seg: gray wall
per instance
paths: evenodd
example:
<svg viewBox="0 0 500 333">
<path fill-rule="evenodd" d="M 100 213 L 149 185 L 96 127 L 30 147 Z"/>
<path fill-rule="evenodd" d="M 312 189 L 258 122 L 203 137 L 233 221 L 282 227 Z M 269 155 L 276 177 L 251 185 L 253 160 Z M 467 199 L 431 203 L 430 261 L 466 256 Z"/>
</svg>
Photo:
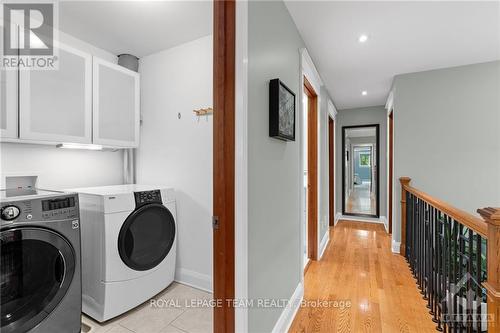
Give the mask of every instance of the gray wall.
<svg viewBox="0 0 500 333">
<path fill-rule="evenodd" d="M 396 76 L 394 81 L 395 163 L 395 177 L 407 176 L 412 178 L 413 186 L 472 214 L 482 206 L 500 206 L 500 61 Z M 395 240 L 400 241 L 400 206 L 396 204 L 396 214 L 394 230 Z M 395 204 L 400 201 L 400 186 L 398 180 L 395 184 Z"/>
<path fill-rule="evenodd" d="M 248 267 L 249 299 L 264 298 L 289 299 L 300 282 L 302 272 L 300 262 L 300 177 L 299 141 L 300 135 L 299 115 L 296 111 L 296 142 L 284 142 L 268 137 L 268 85 L 270 79 L 279 78 L 297 95 L 297 111 L 301 96 L 299 50 L 304 44 L 283 2 L 273 2 L 250 1 L 248 5 L 249 20 L 248 33 L 249 43 L 248 52 L 249 58 L 248 67 L 248 180 Z M 250 332 L 270 332 L 284 309 L 278 308 L 251 308 L 248 319 Z"/>
<path fill-rule="evenodd" d="M 387 216 L 387 138 L 387 112 L 383 106 L 376 106 L 374 107 L 368 107 L 364 108 L 340 110 L 337 115 L 336 122 L 336 147 L 335 151 L 337 164 L 335 179 L 336 193 L 335 197 L 337 213 L 342 213 L 342 165 L 343 161 L 342 154 L 342 126 L 366 125 L 379 124 L 380 146 L 379 156 L 380 192 L 380 216 Z"/>
</svg>

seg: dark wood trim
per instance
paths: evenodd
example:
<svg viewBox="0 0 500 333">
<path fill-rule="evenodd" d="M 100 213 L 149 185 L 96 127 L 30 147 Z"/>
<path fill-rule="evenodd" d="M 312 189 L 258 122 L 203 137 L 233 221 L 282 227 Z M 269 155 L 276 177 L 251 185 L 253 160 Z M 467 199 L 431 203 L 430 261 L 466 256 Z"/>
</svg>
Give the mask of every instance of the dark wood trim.
<svg viewBox="0 0 500 333">
<path fill-rule="evenodd" d="M 235 331 L 235 319 L 234 308 L 225 300 L 233 300 L 235 296 L 235 37 L 236 29 L 235 25 L 236 5 L 235 0 L 226 0 L 224 1 L 214 1 L 213 82 L 214 105 L 213 134 L 213 206 L 214 216 L 218 217 L 218 226 L 213 231 L 213 282 L 214 298 L 222 303 L 220 307 L 214 307 L 214 313 L 213 332 L 231 333 Z"/>
<path fill-rule="evenodd" d="M 380 141 L 379 124 L 368 124 L 366 125 L 344 126 L 342 128 L 342 147 L 341 145 L 342 153 L 342 213 L 343 215 L 378 218 L 380 217 L 380 167 L 379 169 L 380 161 Z M 345 151 L 345 135 L 347 129 L 360 128 L 365 127 L 376 127 L 376 178 L 377 182 L 376 195 L 376 215 L 364 214 L 346 213 L 345 206 L 346 202 L 345 193 L 345 162 L 346 158 Z M 353 156 L 348 157 L 352 160 Z"/>
<path fill-rule="evenodd" d="M 317 260 L 318 255 L 317 252 L 318 216 L 317 208 L 318 206 L 318 158 L 317 153 L 318 141 L 317 137 L 318 133 L 317 108 L 318 96 L 314 89 L 305 76 L 304 77 L 304 91 L 308 98 L 308 134 L 307 143 L 308 149 L 307 153 L 308 163 L 308 182 L 307 199 L 308 203 L 307 207 L 308 243 L 308 257 L 312 260 Z"/>
<path fill-rule="evenodd" d="M 406 211 L 407 206 L 406 205 L 406 193 L 405 186 L 410 184 L 411 179 L 407 177 L 402 177 L 400 178 L 399 178 L 401 186 L 401 202 L 400 200 L 401 208 L 401 235 L 400 254 L 403 256 L 407 255 L 406 254 L 406 220 L 407 216 Z"/>
<path fill-rule="evenodd" d="M 484 220 L 487 225 L 487 281 L 483 282 L 483 286 L 487 291 L 487 310 L 489 318 L 487 329 L 488 332 L 500 332 L 500 250 L 500 208 L 486 207 L 486 208 L 476 210 Z"/>
<path fill-rule="evenodd" d="M 334 120 L 329 116 L 328 134 L 329 136 L 329 225 L 334 227 L 334 217 L 335 213 L 334 208 L 335 193 L 334 176 L 334 153 L 335 147 L 334 126 L 335 128 Z"/>
<path fill-rule="evenodd" d="M 407 177 L 401 177 L 400 179 L 402 190 L 402 196 L 405 192 L 409 192 L 420 199 L 426 202 L 451 218 L 470 229 L 478 233 L 484 238 L 488 238 L 487 229 L 487 223 L 482 219 L 472 214 L 457 208 L 420 190 L 413 187 L 410 184 L 411 179 Z M 402 222 L 401 232 L 403 233 L 406 224 Z M 402 221 L 405 219 L 403 212 L 401 217 Z M 402 244 L 405 235 L 402 233 Z M 405 196 L 401 201 L 406 200 Z"/>
<path fill-rule="evenodd" d="M 388 230 L 389 234 L 392 234 L 393 216 L 393 198 L 394 176 L 393 172 L 394 154 L 394 124 L 393 111 L 391 111 L 388 118 L 389 120 L 389 162 L 388 168 L 389 172 L 388 183 L 389 181 L 388 188 L 389 186 L 388 193 Z"/>
</svg>

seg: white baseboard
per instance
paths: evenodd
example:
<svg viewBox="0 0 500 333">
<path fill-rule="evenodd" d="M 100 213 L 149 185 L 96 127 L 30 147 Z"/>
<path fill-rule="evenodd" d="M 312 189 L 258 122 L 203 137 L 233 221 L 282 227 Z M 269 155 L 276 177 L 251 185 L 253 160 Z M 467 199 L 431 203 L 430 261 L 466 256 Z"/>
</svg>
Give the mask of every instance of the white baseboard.
<svg viewBox="0 0 500 333">
<path fill-rule="evenodd" d="M 212 293 L 213 292 L 212 281 L 211 276 L 203 274 L 190 270 L 182 268 L 176 268 L 175 279 L 177 282 L 199 289 Z"/>
<path fill-rule="evenodd" d="M 382 216 L 378 218 L 363 217 L 359 216 L 344 215 L 338 214 L 339 216 L 337 220 L 357 221 L 362 222 L 373 223 L 384 224 L 385 226 L 385 217 Z"/>
<path fill-rule="evenodd" d="M 320 248 L 318 260 L 320 260 L 321 259 L 323 255 L 325 250 L 326 250 L 329 240 L 329 231 L 327 228 L 327 231 L 323 237 L 320 244 Z"/>
<path fill-rule="evenodd" d="M 401 243 L 394 240 L 392 240 L 392 252 L 395 253 L 400 253 L 400 247 Z"/>
<path fill-rule="evenodd" d="M 335 216 L 334 221 L 334 226 L 337 224 L 340 219 L 341 219 L 342 215 L 341 213 L 337 213 Z"/>
<path fill-rule="evenodd" d="M 379 220 L 383 223 L 385 228 L 386 232 L 389 232 L 388 227 L 388 221 L 386 217 L 384 216 L 380 216 Z"/>
<path fill-rule="evenodd" d="M 295 317 L 295 316 L 299 309 L 304 295 L 304 287 L 301 281 L 297 286 L 293 294 L 290 299 L 288 305 L 284 309 L 274 327 L 271 333 L 279 333 L 288 332 L 289 329 Z"/>
</svg>

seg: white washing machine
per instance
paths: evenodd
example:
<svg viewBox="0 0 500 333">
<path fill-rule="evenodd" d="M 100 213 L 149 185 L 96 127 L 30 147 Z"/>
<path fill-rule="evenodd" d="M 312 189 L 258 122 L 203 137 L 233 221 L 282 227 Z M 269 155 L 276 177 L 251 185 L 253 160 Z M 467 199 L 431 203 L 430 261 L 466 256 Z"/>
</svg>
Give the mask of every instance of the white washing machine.
<svg viewBox="0 0 500 333">
<path fill-rule="evenodd" d="M 175 273 L 176 249 L 176 207 L 173 189 L 139 185 L 120 185 L 89 188 L 80 188 L 71 190 L 79 193 L 81 214 L 82 260 L 82 308 L 83 312 L 100 322 L 113 318 L 141 304 L 160 292 L 173 282 Z"/>
</svg>

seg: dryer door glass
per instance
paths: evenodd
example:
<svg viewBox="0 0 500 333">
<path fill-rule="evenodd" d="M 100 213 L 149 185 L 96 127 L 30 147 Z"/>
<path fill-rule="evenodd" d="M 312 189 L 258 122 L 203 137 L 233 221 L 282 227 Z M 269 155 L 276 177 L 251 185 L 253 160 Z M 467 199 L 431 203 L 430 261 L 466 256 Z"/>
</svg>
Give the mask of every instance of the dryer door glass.
<svg viewBox="0 0 500 333">
<path fill-rule="evenodd" d="M 74 252 L 71 246 L 61 235 L 45 229 L 37 228 L 17 228 L 1 231 L 1 329 L 1 333 L 16 332 L 25 332 L 36 326 L 49 315 L 62 299 L 66 293 L 71 283 L 75 268 Z"/>
<path fill-rule="evenodd" d="M 169 210 L 161 204 L 154 203 L 142 206 L 130 214 L 125 221 L 120 231 L 118 241 L 118 246 L 120 257 L 127 266 L 135 270 L 142 271 L 151 269 L 160 264 L 170 251 L 175 239 L 175 224 L 173 216 Z"/>
</svg>

